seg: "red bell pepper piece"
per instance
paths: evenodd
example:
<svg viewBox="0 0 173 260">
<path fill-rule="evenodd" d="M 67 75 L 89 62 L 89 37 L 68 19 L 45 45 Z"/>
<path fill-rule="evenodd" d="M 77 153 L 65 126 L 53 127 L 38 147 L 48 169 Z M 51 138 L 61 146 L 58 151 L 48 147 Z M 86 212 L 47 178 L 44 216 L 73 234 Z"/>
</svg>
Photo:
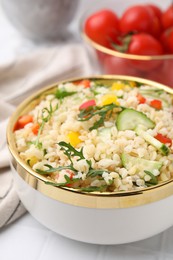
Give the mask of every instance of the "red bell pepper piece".
<svg viewBox="0 0 173 260">
<path fill-rule="evenodd" d="M 139 104 L 143 104 L 146 103 L 146 98 L 144 97 L 139 93 L 138 92 L 137 97 Z"/>
<path fill-rule="evenodd" d="M 96 103 L 94 99 L 93 100 L 89 100 L 81 104 L 79 108 L 81 110 L 87 109 L 91 107 L 96 106 Z"/>
<path fill-rule="evenodd" d="M 165 136 L 163 136 L 163 135 L 159 133 L 155 136 L 154 136 L 156 139 L 165 144 L 167 144 L 172 145 L 172 141 L 169 137 Z"/>
<path fill-rule="evenodd" d="M 24 126 L 28 124 L 29 123 L 33 122 L 33 116 L 29 115 L 22 115 L 24 116 L 20 116 L 14 127 L 14 131 L 24 128 Z"/>
<path fill-rule="evenodd" d="M 82 80 L 74 82 L 74 84 L 79 85 L 83 85 L 85 89 L 86 88 L 90 88 L 90 80 L 86 79 L 85 79 L 83 80 Z"/>
<path fill-rule="evenodd" d="M 159 110 L 162 109 L 162 101 L 160 100 L 155 99 L 150 102 L 150 106 L 152 106 L 154 108 Z"/>
</svg>

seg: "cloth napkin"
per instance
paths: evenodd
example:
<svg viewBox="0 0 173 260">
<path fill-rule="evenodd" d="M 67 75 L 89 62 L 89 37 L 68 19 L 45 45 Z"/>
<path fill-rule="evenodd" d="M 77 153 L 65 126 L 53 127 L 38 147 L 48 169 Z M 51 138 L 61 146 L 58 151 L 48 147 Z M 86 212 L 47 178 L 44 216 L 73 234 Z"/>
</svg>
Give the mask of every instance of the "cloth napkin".
<svg viewBox="0 0 173 260">
<path fill-rule="evenodd" d="M 6 144 L 6 128 L 9 116 L 10 116 L 17 105 L 25 98 L 40 88 L 56 82 L 60 80 L 69 79 L 74 77 L 87 76 L 94 74 L 97 74 L 97 72 L 89 60 L 85 47 L 78 43 L 74 43 L 63 46 L 42 48 L 38 50 L 32 51 L 32 53 L 19 57 L 12 63 L 4 65 L 0 65 L 0 144 L 0 228 L 12 222 L 25 213 L 26 211 L 19 198 L 16 191 L 11 171 L 9 165 L 9 153 Z"/>
</svg>

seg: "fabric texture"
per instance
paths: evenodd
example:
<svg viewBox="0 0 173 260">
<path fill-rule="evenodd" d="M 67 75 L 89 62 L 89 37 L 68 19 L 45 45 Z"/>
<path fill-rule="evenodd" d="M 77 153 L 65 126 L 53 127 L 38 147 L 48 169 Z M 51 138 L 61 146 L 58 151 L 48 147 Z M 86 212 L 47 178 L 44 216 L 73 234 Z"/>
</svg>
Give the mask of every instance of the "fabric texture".
<svg viewBox="0 0 173 260">
<path fill-rule="evenodd" d="M 16 191 L 11 170 L 9 166 L 10 162 L 9 157 L 9 153 L 6 142 L 6 129 L 9 118 L 17 105 L 21 102 L 28 96 L 41 88 L 59 81 L 83 76 L 87 76 L 98 73 L 94 71 L 85 48 L 79 44 L 71 44 L 63 46 L 45 48 L 34 51 L 28 55 L 24 55 L 20 57 L 14 62 L 1 67 L 0 68 L 0 100 L 1 98 L 0 107 L 0 146 L 0 228 L 12 222 L 25 213 L 26 211 L 19 198 Z"/>
</svg>

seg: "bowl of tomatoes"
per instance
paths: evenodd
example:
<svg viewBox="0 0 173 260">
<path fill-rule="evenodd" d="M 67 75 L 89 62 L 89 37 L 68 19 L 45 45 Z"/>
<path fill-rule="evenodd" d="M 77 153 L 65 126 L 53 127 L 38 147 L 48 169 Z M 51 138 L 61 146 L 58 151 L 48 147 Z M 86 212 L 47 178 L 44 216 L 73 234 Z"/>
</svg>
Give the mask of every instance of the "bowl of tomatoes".
<svg viewBox="0 0 173 260">
<path fill-rule="evenodd" d="M 115 0 L 117 1 L 110 0 L 108 1 L 103 1 L 86 11 L 81 20 L 81 27 L 82 37 L 89 49 L 94 54 L 101 73 L 107 74 L 124 75 L 136 76 L 156 81 L 163 84 L 173 87 L 173 74 L 171 70 L 173 63 L 173 5 L 169 0 L 161 1 L 154 0 L 144 3 L 143 0 L 129 0 L 125 1 Z"/>
</svg>

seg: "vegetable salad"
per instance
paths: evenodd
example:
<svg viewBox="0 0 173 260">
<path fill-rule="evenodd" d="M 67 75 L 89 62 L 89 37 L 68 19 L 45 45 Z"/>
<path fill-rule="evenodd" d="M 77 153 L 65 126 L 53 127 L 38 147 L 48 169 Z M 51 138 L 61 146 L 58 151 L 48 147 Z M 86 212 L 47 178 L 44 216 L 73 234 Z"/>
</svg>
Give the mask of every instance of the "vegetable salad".
<svg viewBox="0 0 173 260">
<path fill-rule="evenodd" d="M 83 79 L 79 81 L 62 83 L 53 89 L 52 93 L 46 94 L 36 107 L 27 114 L 21 115 L 18 119 L 14 127 L 14 133 L 16 142 L 16 146 L 20 156 L 36 173 L 46 176 L 46 184 L 60 187 L 71 188 L 84 192 L 120 192 L 138 190 L 153 186 L 172 178 L 173 168 L 173 134 L 172 105 L 173 99 L 171 94 L 167 93 L 162 89 L 144 84 L 139 82 L 124 80 Z"/>
</svg>

